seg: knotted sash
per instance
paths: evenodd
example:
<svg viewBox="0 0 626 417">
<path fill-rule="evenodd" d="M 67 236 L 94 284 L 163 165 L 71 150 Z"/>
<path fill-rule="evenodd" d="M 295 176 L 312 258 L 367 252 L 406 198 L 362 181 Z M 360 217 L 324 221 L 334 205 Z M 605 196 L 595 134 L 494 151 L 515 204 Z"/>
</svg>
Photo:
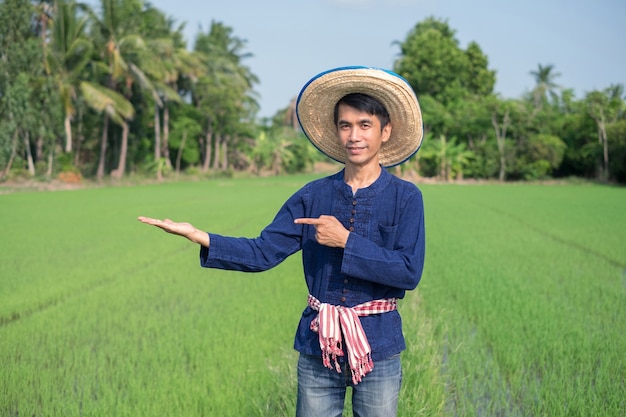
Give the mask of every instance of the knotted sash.
<svg viewBox="0 0 626 417">
<path fill-rule="evenodd" d="M 319 340 L 324 366 L 331 369 L 335 368 L 337 372 L 341 373 L 338 357 L 343 356 L 344 352 L 342 348 L 342 332 L 345 338 L 345 343 L 348 356 L 348 361 L 352 375 L 352 380 L 355 385 L 361 382 L 362 378 L 373 369 L 373 362 L 371 358 L 371 348 L 361 324 L 359 317 L 388 312 L 397 309 L 397 298 L 382 299 L 369 301 L 352 307 L 337 306 L 321 302 L 316 298 L 309 294 L 308 299 L 308 305 L 319 313 L 310 325 L 311 330 L 319 334 Z"/>
</svg>

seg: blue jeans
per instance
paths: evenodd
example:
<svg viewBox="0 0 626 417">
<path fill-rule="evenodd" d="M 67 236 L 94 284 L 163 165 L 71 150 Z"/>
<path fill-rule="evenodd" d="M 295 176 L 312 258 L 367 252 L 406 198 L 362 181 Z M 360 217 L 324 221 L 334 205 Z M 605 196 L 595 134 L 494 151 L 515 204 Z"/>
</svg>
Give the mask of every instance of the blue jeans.
<svg viewBox="0 0 626 417">
<path fill-rule="evenodd" d="M 298 388 L 296 417 L 342 417 L 347 386 L 352 386 L 352 409 L 354 417 L 396 417 L 399 391 L 401 386 L 402 376 L 401 362 L 399 354 L 382 361 L 375 362 L 373 371 L 367 374 L 358 385 L 353 385 L 350 370 L 346 362 L 342 368 L 342 374 L 323 366 L 321 357 L 300 354 L 298 365 Z"/>
</svg>

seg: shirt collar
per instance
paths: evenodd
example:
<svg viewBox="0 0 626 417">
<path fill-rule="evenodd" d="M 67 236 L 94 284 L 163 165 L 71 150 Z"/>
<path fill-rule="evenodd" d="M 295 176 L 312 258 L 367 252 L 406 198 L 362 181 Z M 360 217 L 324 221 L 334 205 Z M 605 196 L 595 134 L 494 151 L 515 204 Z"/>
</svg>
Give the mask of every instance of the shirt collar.
<svg viewBox="0 0 626 417">
<path fill-rule="evenodd" d="M 391 180 L 392 174 L 389 173 L 386 168 L 381 166 L 381 172 L 378 178 L 371 184 L 367 187 L 359 189 L 356 193 L 360 196 L 370 196 L 375 195 L 384 189 L 388 185 Z M 351 188 L 344 181 L 344 174 L 345 168 L 333 175 L 333 181 L 334 185 L 337 190 L 342 191 L 349 190 L 351 194 Z"/>
</svg>

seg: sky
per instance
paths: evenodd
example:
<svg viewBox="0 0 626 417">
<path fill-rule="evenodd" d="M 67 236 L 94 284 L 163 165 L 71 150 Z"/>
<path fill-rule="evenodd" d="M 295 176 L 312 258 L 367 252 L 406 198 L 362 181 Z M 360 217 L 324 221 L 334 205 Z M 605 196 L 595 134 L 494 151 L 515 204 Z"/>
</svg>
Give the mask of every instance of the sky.
<svg viewBox="0 0 626 417">
<path fill-rule="evenodd" d="M 469 42 L 475 41 L 489 59 L 489 69 L 496 71 L 495 91 L 505 98 L 519 98 L 534 87 L 534 78 L 530 73 L 540 65 L 552 65 L 559 76 L 554 80 L 560 85 L 574 90 L 576 98 L 582 98 L 586 92 L 606 88 L 613 84 L 626 84 L 626 0 L 312 0 L 150 0 L 151 4 L 175 20 L 176 24 L 185 23 L 185 37 L 190 49 L 199 31 L 207 33 L 213 20 L 233 29 L 233 35 L 245 41 L 244 52 L 253 55 L 242 62 L 261 80 L 254 88 L 259 95 L 260 117 L 272 117 L 277 111 L 286 107 L 310 78 L 329 69 L 349 65 L 363 65 L 391 69 L 400 52 L 398 42 L 403 42 L 416 24 L 431 16 L 446 21 L 455 32 L 460 47 L 465 49 Z"/>
</svg>

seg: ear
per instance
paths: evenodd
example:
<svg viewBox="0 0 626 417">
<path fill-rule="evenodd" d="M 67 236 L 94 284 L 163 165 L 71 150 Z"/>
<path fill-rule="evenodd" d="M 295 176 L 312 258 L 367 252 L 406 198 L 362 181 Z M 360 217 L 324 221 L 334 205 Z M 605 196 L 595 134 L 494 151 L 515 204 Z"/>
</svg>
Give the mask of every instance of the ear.
<svg viewBox="0 0 626 417">
<path fill-rule="evenodd" d="M 382 143 L 384 143 L 388 141 L 390 137 L 392 131 L 392 127 L 391 123 L 388 123 L 383 127 L 382 131 L 382 135 L 381 139 Z"/>
</svg>

